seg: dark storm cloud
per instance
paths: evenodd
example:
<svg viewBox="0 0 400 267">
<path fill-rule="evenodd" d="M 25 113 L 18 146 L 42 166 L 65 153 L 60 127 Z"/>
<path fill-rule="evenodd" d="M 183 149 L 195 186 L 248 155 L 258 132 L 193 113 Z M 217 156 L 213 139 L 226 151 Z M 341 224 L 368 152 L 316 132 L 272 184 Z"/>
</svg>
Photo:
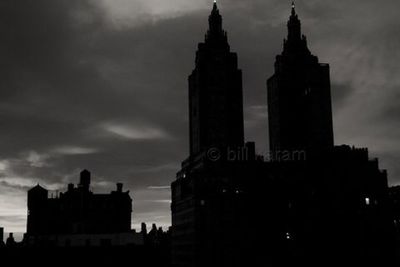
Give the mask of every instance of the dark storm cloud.
<svg viewBox="0 0 400 267">
<path fill-rule="evenodd" d="M 125 182 L 127 190 L 131 190 L 135 200 L 134 223 L 157 221 L 166 226 L 169 222 L 169 206 L 170 192 L 164 188 L 173 180 L 180 163 L 188 154 L 187 76 L 193 68 L 197 43 L 203 40 L 211 3 L 204 9 L 184 10 L 178 14 L 159 16 L 143 13 L 134 13 L 139 19 L 118 24 L 101 1 L 39 0 L 6 0 L 0 2 L 0 156 L 0 192 L 5 197 L 16 199 L 13 205 L 0 206 L 0 215 L 15 210 L 20 214 L 25 211 L 25 189 L 39 181 L 52 190 L 62 190 L 68 182 L 77 182 L 79 171 L 85 167 L 93 171 L 95 191 L 106 192 L 113 189 L 117 181 Z M 321 61 L 331 63 L 336 136 L 339 143 L 372 146 L 373 156 L 382 156 L 383 166 L 397 175 L 396 156 L 400 154 L 397 110 L 399 81 L 397 63 L 400 56 L 398 50 L 400 38 L 397 16 L 393 11 L 399 5 L 392 1 L 385 1 L 385 5 L 372 1 L 342 1 L 330 2 L 315 0 L 311 1 L 298 1 L 298 10 L 313 53 L 319 56 Z M 246 131 L 247 139 L 257 141 L 259 152 L 265 152 L 267 148 L 267 110 L 266 79 L 272 74 L 275 56 L 281 51 L 291 4 L 284 1 L 251 1 L 227 0 L 219 4 L 232 49 L 239 54 L 239 66 L 243 70 Z M 13 187 L 12 194 L 4 190 Z M 389 146 L 392 152 L 383 153 Z M 8 224 L 4 220 L 0 218 L 0 224 Z"/>
<path fill-rule="evenodd" d="M 113 189 L 114 185 L 105 181 L 122 181 L 134 192 L 136 216 L 143 220 L 155 220 L 145 214 L 163 214 L 163 218 L 170 216 L 164 200 L 170 199 L 169 190 L 164 194 L 147 186 L 168 186 L 179 166 L 179 161 L 186 157 L 186 116 L 183 111 L 186 107 L 186 79 L 179 74 L 190 69 L 195 45 L 190 37 L 186 42 L 186 51 L 178 44 L 177 37 L 188 34 L 184 19 L 168 20 L 156 25 L 144 25 L 140 27 L 117 29 L 108 24 L 101 8 L 88 1 L 80 1 L 81 2 L 53 1 L 2 2 L 0 27 L 3 38 L 1 46 L 2 70 L 5 78 L 1 81 L 0 119 L 2 128 L 8 130 L 0 132 L 1 144 L 0 159 L 7 162 L 1 170 L 3 174 L 2 187 L 19 189 L 19 199 L 29 185 L 39 182 L 53 190 L 62 189 L 67 182 L 77 182 L 79 169 L 86 168 L 93 170 L 96 191 L 105 191 Z M 169 218 L 160 223 L 168 224 Z M 10 180 L 17 181 L 10 185 Z"/>
</svg>

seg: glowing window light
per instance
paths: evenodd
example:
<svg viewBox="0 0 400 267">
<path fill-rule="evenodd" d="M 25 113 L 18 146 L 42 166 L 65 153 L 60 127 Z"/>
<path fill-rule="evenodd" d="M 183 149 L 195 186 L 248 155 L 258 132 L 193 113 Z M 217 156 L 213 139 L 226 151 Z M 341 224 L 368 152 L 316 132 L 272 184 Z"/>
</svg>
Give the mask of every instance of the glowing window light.
<svg viewBox="0 0 400 267">
<path fill-rule="evenodd" d="M 291 239 L 291 236 L 289 232 L 287 232 L 286 235 L 286 239 L 289 240 Z"/>
</svg>

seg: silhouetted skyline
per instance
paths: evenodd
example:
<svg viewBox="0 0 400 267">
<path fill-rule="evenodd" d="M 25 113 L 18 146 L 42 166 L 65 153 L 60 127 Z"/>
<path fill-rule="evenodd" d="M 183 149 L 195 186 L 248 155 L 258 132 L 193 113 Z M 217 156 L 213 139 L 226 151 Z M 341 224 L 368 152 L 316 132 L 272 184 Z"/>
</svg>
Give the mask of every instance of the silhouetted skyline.
<svg viewBox="0 0 400 267">
<path fill-rule="evenodd" d="M 364 264 L 375 262 L 384 265 L 394 262 L 397 236 L 398 218 L 389 194 L 387 171 L 380 168 L 378 159 L 371 159 L 367 148 L 357 148 L 346 145 L 335 145 L 333 136 L 330 69 L 329 64 L 323 63 L 309 50 L 306 36 L 302 34 L 301 23 L 293 2 L 287 26 L 287 36 L 284 40 L 283 52 L 276 57 L 274 73 L 267 81 L 270 143 L 271 154 L 277 156 L 271 159 L 255 151 L 255 143 L 243 138 L 242 73 L 238 66 L 240 55 L 232 51 L 217 3 L 214 2 L 205 39 L 198 44 L 193 72 L 189 77 L 189 115 L 190 155 L 183 160 L 181 169 L 177 172 L 176 180 L 171 183 L 172 195 L 171 257 L 173 266 L 179 267 L 228 266 L 270 266 L 316 264 L 324 264 L 327 259 L 333 264 Z M 261 220 L 257 229 L 251 225 Z"/>
<path fill-rule="evenodd" d="M 91 168 L 100 181 L 94 185 L 97 191 L 109 191 L 117 180 L 124 182 L 137 201 L 135 228 L 139 228 L 139 223 L 156 221 L 162 225 L 170 224 L 169 204 L 170 194 L 168 187 L 180 162 L 190 149 L 187 134 L 187 90 L 186 77 L 192 68 L 197 41 L 203 38 L 210 1 L 181 1 L 165 6 L 165 1 L 141 1 L 105 0 L 92 3 L 82 1 L 78 4 L 67 1 L 41 0 L 32 5 L 8 0 L 3 2 L 0 10 L 1 52 L 3 78 L 0 83 L 0 203 L 0 226 L 5 226 L 7 231 L 24 232 L 26 219 L 25 190 L 39 181 L 52 189 L 62 191 L 66 183 L 73 181 L 81 168 Z M 396 49 L 399 43 L 397 11 L 399 4 L 395 1 L 349 1 L 342 3 L 321 1 L 316 2 L 298 1 L 298 6 L 313 52 L 319 56 L 322 62 L 330 62 L 332 69 L 333 110 L 335 121 L 335 138 L 338 144 L 344 143 L 370 147 L 372 156 L 381 158 L 382 168 L 388 169 L 390 182 L 396 185 L 400 172 L 398 161 L 400 155 L 398 117 L 398 86 L 397 63 L 400 57 Z M 232 49 L 240 54 L 239 63 L 243 73 L 245 132 L 246 138 L 257 142 L 257 151 L 267 152 L 267 138 L 265 77 L 272 74 L 275 55 L 280 52 L 286 25 L 289 1 L 258 1 L 246 2 L 222 0 L 218 3 L 223 11 Z"/>
</svg>

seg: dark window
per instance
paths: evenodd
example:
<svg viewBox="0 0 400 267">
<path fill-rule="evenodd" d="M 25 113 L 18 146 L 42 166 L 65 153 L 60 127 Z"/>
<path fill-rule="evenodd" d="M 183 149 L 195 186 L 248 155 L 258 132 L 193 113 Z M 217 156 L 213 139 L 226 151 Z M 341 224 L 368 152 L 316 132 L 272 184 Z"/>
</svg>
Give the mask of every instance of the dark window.
<svg viewBox="0 0 400 267">
<path fill-rule="evenodd" d="M 110 247 L 111 245 L 111 239 L 101 239 L 100 242 L 100 246 L 105 247 Z"/>
</svg>

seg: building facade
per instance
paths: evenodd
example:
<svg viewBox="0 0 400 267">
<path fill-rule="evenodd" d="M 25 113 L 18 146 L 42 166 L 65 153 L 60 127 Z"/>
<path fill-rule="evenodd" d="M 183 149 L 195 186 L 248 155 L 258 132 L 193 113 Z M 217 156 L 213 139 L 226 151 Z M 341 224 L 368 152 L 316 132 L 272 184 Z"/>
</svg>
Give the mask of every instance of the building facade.
<svg viewBox="0 0 400 267">
<path fill-rule="evenodd" d="M 196 66 L 189 78 L 190 146 L 190 155 L 194 156 L 211 148 L 218 146 L 230 146 L 234 147 L 243 146 L 244 138 L 243 111 L 242 82 L 242 74 L 240 69 L 238 69 L 237 54 L 230 51 L 227 34 L 222 27 L 222 18 L 217 7 L 215 2 L 209 20 L 209 29 L 205 37 L 205 41 L 199 44 L 196 54 Z"/>
<path fill-rule="evenodd" d="M 393 252 L 393 221 L 389 209 L 387 173 L 379 169 L 378 160 L 370 159 L 368 149 L 359 149 L 345 145 L 335 147 L 333 136 L 329 65 L 320 63 L 309 51 L 305 37 L 301 35 L 301 24 L 293 5 L 288 25 L 288 37 L 284 43 L 284 51 L 276 58 L 275 73 L 268 81 L 268 100 L 271 152 L 274 156 L 273 160 L 267 161 L 255 153 L 255 143 L 245 142 L 243 136 L 243 114 L 241 77 L 237 67 L 237 56 L 229 51 L 226 34 L 222 29 L 222 19 L 214 2 L 205 43 L 200 44 L 196 59 L 196 67 L 189 79 L 190 155 L 184 162 L 172 186 L 172 224 L 171 231 L 172 261 L 174 266 L 271 266 L 302 263 L 317 264 L 323 260 L 340 264 L 390 260 Z"/>
<path fill-rule="evenodd" d="M 123 185 L 118 182 L 116 190 L 108 194 L 95 194 L 90 190 L 91 178 L 91 173 L 85 170 L 80 173 L 80 182 L 76 188 L 74 184 L 68 184 L 68 190 L 53 198 L 49 198 L 48 190 L 38 185 L 28 191 L 28 210 L 27 231 L 25 241 L 29 244 L 35 245 L 41 243 L 47 243 L 59 246 L 104 246 L 123 245 L 135 243 L 143 243 L 140 237 L 140 235 L 131 230 L 132 212 L 132 200 L 128 191 L 123 193 Z"/>
<path fill-rule="evenodd" d="M 0 227 L 0 246 L 4 246 L 4 228 L 2 227 Z"/>
<path fill-rule="evenodd" d="M 227 35 L 222 26 L 222 17 L 215 2 L 209 19 L 209 27 L 204 41 L 198 45 L 195 68 L 189 78 L 189 89 L 190 155 L 182 164 L 182 169 L 178 174 L 177 179 L 172 185 L 172 257 L 176 265 L 183 266 L 205 266 L 213 262 L 218 264 L 227 263 L 234 264 L 234 258 L 226 255 L 235 255 L 233 243 L 241 239 L 230 234 L 238 227 L 240 223 L 234 223 L 239 216 L 239 211 L 231 208 L 232 203 L 236 203 L 240 197 L 240 180 L 235 184 L 227 177 L 228 173 L 224 171 L 226 167 L 221 166 L 219 160 L 228 156 L 229 150 L 240 151 L 254 150 L 254 146 L 250 144 L 244 145 L 243 101 L 242 90 L 242 74 L 238 66 L 237 54 L 230 51 Z M 202 253 L 208 248 L 214 254 Z M 252 162 L 256 160 L 253 154 Z M 216 173 L 221 176 L 216 178 Z"/>
<path fill-rule="evenodd" d="M 267 81 L 268 89 L 269 138 L 271 152 L 275 154 L 284 151 L 306 151 L 309 153 L 316 151 L 331 149 L 334 145 L 333 134 L 329 65 L 319 63 L 318 57 L 312 55 L 307 45 L 307 39 L 301 32 L 301 23 L 293 5 L 291 14 L 288 24 L 288 35 L 284 42 L 284 48 L 282 53 L 276 57 L 275 68 L 275 74 Z"/>
</svg>

